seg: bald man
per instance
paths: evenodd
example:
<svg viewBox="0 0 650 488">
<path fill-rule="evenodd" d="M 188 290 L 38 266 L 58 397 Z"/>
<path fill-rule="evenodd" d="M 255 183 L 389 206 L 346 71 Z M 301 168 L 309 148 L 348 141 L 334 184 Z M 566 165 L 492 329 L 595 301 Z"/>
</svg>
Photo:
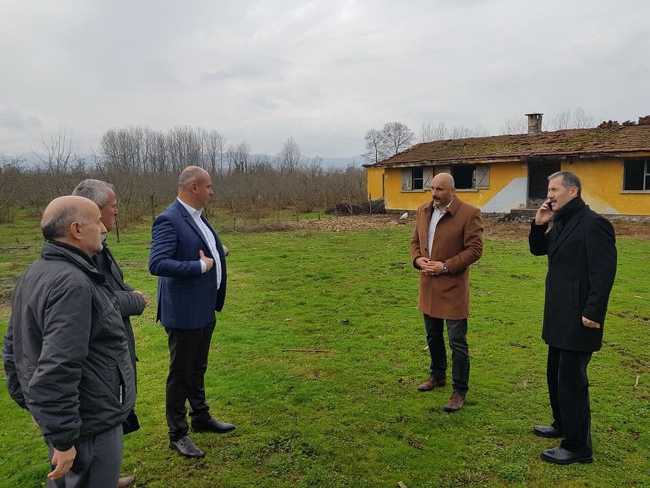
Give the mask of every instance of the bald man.
<svg viewBox="0 0 650 488">
<path fill-rule="evenodd" d="M 211 416 L 204 389 L 204 377 L 207 367 L 209 347 L 216 320 L 214 312 L 222 310 L 225 301 L 227 277 L 224 249 L 217 234 L 203 214 L 203 210 L 214 194 L 210 176 L 204 169 L 194 166 L 188 166 L 179 175 L 177 200 L 155 219 L 152 230 L 152 241 L 149 263 L 150 272 L 158 277 L 158 305 L 157 318 L 167 331 L 170 362 L 166 388 L 166 417 L 169 429 L 170 447 L 186 457 L 202 457 L 205 453 L 197 447 L 189 436 L 186 403 L 189 401 L 192 431 L 198 432 L 226 433 L 236 429 L 234 425 L 220 421 Z"/>
<path fill-rule="evenodd" d="M 469 267 L 482 256 L 482 224 L 480 210 L 463 202 L 456 196 L 454 179 L 449 173 L 440 173 L 433 178 L 431 189 L 432 200 L 417 209 L 415 229 L 411 241 L 411 253 L 414 267 L 420 271 L 419 309 L 423 312 L 428 348 L 430 355 L 430 377 L 418 387 L 418 391 L 429 391 L 446 385 L 446 348 L 444 340 L 444 326 L 446 322 L 450 346 L 452 351 L 452 368 L 453 392 L 443 411 L 456 412 L 463 407 L 469 386 L 469 374 L 470 368 L 468 347 L 466 338 L 469 309 Z"/>
<path fill-rule="evenodd" d="M 113 488 L 117 486 L 122 453 L 122 424 L 135 404 L 135 381 L 127 339 L 115 298 L 91 258 L 101 250 L 105 230 L 99 208 L 92 201 L 80 196 L 67 196 L 54 199 L 43 212 L 41 228 L 45 241 L 41 258 L 30 266 L 17 284 L 12 305 L 12 311 L 4 347 L 4 363 L 11 397 L 22 407 L 28 409 L 41 430 L 49 448 L 52 470 L 47 476 L 47 487 L 82 487 Z"/>
</svg>

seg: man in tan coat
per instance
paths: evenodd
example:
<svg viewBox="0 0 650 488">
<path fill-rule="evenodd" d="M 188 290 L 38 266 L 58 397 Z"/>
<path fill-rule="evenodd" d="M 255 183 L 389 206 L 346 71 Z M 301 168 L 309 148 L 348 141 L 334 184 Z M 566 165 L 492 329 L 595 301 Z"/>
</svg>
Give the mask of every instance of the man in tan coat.
<svg viewBox="0 0 650 488">
<path fill-rule="evenodd" d="M 411 254 L 415 268 L 420 271 L 419 309 L 423 312 L 428 346 L 431 358 L 431 377 L 418 387 L 418 391 L 428 391 L 446 384 L 446 351 L 443 334 L 444 324 L 446 320 L 452 356 L 453 393 L 443 410 L 454 413 L 463 407 L 468 385 L 470 365 L 466 337 L 469 306 L 469 266 L 478 260 L 482 253 L 482 224 L 480 210 L 456 198 L 454 178 L 448 173 L 440 173 L 433 178 L 431 190 L 432 201 L 419 207 L 416 214 L 416 225 L 411 242 Z"/>
</svg>

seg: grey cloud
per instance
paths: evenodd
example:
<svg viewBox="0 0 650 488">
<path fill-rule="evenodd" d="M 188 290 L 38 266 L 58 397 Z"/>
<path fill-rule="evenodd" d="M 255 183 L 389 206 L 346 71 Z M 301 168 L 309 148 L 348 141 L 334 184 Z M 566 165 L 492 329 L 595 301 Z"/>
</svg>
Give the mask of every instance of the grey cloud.
<svg viewBox="0 0 650 488">
<path fill-rule="evenodd" d="M 42 121 L 37 116 L 31 115 L 9 107 L 0 105 L 0 127 L 8 130 L 17 131 L 31 131 L 41 129 L 43 125 Z"/>
<path fill-rule="evenodd" d="M 269 61 L 252 60 L 245 64 L 233 64 L 229 66 L 216 69 L 212 71 L 207 71 L 201 74 L 201 80 L 206 82 L 230 80 L 257 80 L 272 79 L 279 80 L 282 76 L 282 66 L 286 67 L 286 63 L 279 60 Z"/>
<path fill-rule="evenodd" d="M 254 152 L 276 153 L 289 135 L 295 137 L 305 155 L 342 156 L 362 153 L 365 130 L 399 119 L 417 132 L 424 123 L 484 127 L 495 133 L 505 120 L 532 109 L 549 115 L 579 106 L 595 118 L 633 119 L 647 112 L 650 40 L 646 26 L 650 4 L 644 0 L 614 3 L 594 0 L 523 2 L 519 0 L 416 0 L 407 3 L 386 0 L 276 1 L 108 1 L 80 2 L 61 0 L 54 3 L 14 2 L 0 20 L 0 93 L 11 94 L 12 111 L 0 104 L 0 127 L 12 131 L 11 145 L 37 145 L 42 132 L 49 126 L 70 128 L 89 145 L 108 128 L 140 124 L 161 130 L 184 124 L 219 129 L 231 142 L 246 139 Z"/>
</svg>

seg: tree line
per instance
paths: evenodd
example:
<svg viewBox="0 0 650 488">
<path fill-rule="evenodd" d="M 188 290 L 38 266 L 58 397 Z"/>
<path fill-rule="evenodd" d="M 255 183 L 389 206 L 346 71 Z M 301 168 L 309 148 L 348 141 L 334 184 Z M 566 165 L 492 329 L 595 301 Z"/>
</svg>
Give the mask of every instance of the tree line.
<svg viewBox="0 0 650 488">
<path fill-rule="evenodd" d="M 357 203 L 366 200 L 365 175 L 363 169 L 353 165 L 343 168 L 324 167 L 322 159 L 304 157 L 297 142 L 291 136 L 285 141 L 279 153 L 273 156 L 254 154 L 247 142 L 226 145 L 226 138 L 217 131 L 194 127 L 177 127 L 165 132 L 142 127 L 131 127 L 110 130 L 103 134 L 97 155 L 82 157 L 75 153 L 69 135 L 61 133 L 46 141 L 38 164 L 34 166 L 19 158 L 0 157 L 0 221 L 10 220 L 16 208 L 42 209 L 53 197 L 71 192 L 75 185 L 84 178 L 99 178 L 116 185 L 120 200 L 121 223 L 132 222 L 159 211 L 175 197 L 178 173 L 187 165 L 201 166 L 211 174 L 215 191 L 214 207 L 226 208 L 233 214 L 257 218 L 273 210 L 289 209 L 301 212 L 331 208 L 342 202 Z"/>
</svg>

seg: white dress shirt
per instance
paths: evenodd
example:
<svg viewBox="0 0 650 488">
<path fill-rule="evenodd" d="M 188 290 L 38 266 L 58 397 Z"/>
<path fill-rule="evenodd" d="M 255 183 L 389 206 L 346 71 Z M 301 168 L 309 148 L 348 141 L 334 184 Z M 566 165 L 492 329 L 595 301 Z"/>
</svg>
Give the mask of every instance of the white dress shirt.
<svg viewBox="0 0 650 488">
<path fill-rule="evenodd" d="M 216 274 L 217 290 L 220 286 L 222 277 L 220 258 L 216 245 L 216 241 L 213 233 L 205 223 L 201 217 L 203 209 L 196 209 L 184 202 L 180 198 L 176 198 L 188 212 L 201 232 L 208 245 L 211 254 L 214 260 L 214 265 Z M 207 272 L 207 266 L 204 261 L 199 259 L 202 273 Z"/>
<path fill-rule="evenodd" d="M 435 234 L 437 226 L 441 218 L 446 214 L 447 210 L 453 201 L 453 199 L 444 207 L 440 208 L 434 206 L 429 226 L 428 237 L 428 249 L 429 255 L 431 258 L 432 247 Z"/>
</svg>

